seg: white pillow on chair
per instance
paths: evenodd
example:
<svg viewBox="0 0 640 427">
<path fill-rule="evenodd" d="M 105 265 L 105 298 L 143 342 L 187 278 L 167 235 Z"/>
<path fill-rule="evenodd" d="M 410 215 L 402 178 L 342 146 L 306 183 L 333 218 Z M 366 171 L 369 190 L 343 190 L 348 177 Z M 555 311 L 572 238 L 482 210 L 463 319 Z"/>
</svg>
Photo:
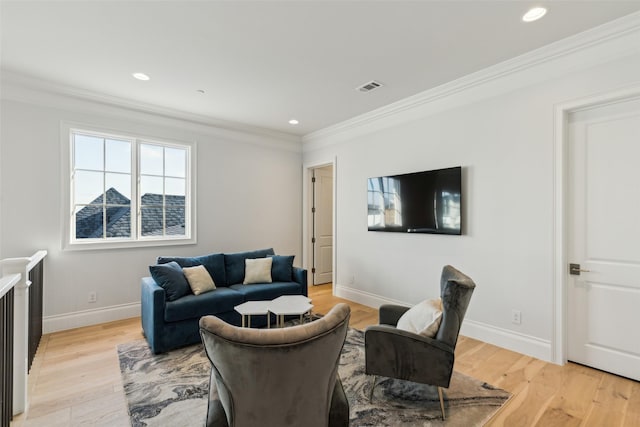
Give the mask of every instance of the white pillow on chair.
<svg viewBox="0 0 640 427">
<path fill-rule="evenodd" d="M 404 330 L 427 337 L 433 338 L 437 334 L 442 318 L 442 303 L 440 298 L 424 300 L 417 304 L 404 313 L 399 319 L 396 328 Z"/>
</svg>

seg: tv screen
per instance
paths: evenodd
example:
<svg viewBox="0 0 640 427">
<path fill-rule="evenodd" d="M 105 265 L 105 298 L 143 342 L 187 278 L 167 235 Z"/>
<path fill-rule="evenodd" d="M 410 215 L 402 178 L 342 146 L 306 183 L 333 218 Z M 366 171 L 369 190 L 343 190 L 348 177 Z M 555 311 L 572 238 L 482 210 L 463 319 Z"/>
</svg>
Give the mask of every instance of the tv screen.
<svg viewBox="0 0 640 427">
<path fill-rule="evenodd" d="M 368 179 L 368 231 L 445 234 L 461 235 L 462 204 L 461 183 L 461 167 L 450 168 L 389 176 L 377 177 Z"/>
</svg>

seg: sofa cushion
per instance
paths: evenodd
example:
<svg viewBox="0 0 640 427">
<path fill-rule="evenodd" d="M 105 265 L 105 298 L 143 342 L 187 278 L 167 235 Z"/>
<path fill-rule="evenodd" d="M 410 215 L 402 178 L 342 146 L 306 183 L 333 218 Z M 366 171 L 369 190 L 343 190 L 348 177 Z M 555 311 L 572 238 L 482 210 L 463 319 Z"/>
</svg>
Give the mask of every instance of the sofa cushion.
<svg viewBox="0 0 640 427">
<path fill-rule="evenodd" d="M 173 322 L 187 319 L 198 318 L 205 315 L 213 315 L 224 312 L 233 311 L 235 306 L 244 302 L 244 296 L 240 293 L 227 287 L 223 287 L 197 296 L 192 294 L 183 297 L 177 300 L 166 303 L 164 317 L 166 322 Z"/>
<path fill-rule="evenodd" d="M 301 295 L 301 285 L 295 282 L 273 282 L 275 283 L 259 284 L 252 284 L 248 285 L 240 284 L 231 285 L 231 289 L 232 289 L 243 295 L 246 301 L 271 300 L 283 295 Z"/>
<path fill-rule="evenodd" d="M 167 301 L 173 301 L 191 293 L 190 287 L 183 273 L 180 265 L 175 262 L 168 262 L 168 263 L 149 266 L 149 270 L 152 277 L 160 287 L 162 287 L 165 291 Z"/>
<path fill-rule="evenodd" d="M 273 281 L 271 276 L 272 260 L 271 258 L 257 258 L 253 259 L 245 259 L 245 275 L 243 284 L 270 283 Z"/>
<path fill-rule="evenodd" d="M 178 263 L 182 267 L 191 267 L 199 265 L 204 265 L 217 287 L 227 285 L 227 280 L 225 272 L 225 256 L 221 253 L 216 254 L 212 254 L 194 257 L 166 257 L 162 256 L 157 258 L 157 264 L 163 264 L 173 261 Z"/>
<path fill-rule="evenodd" d="M 198 295 L 216 289 L 215 284 L 207 270 L 202 264 L 194 267 L 184 267 L 183 272 L 194 295 Z"/>
<path fill-rule="evenodd" d="M 293 271 L 293 267 L 294 255 L 289 256 L 275 255 L 269 255 L 273 260 L 271 273 L 272 277 L 272 281 L 277 282 L 285 282 L 292 281 Z"/>
<path fill-rule="evenodd" d="M 224 254 L 224 261 L 226 276 L 226 282 L 228 285 L 239 284 L 243 284 L 245 273 L 245 259 L 264 258 L 268 255 L 273 255 L 274 253 L 273 248 L 265 249 L 243 252 L 228 254 Z M 216 277 L 213 277 L 215 282 L 217 283 Z"/>
</svg>

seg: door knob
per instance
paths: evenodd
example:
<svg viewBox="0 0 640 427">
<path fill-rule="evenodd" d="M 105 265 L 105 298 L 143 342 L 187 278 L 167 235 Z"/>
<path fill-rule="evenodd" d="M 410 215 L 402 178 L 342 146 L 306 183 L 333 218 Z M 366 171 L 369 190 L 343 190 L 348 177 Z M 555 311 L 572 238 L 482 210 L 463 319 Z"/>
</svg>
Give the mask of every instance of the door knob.
<svg viewBox="0 0 640 427">
<path fill-rule="evenodd" d="M 580 264 L 570 263 L 569 266 L 569 273 L 572 275 L 580 275 L 582 271 L 583 272 L 591 272 L 591 270 L 586 269 L 582 269 L 580 266 Z"/>
</svg>

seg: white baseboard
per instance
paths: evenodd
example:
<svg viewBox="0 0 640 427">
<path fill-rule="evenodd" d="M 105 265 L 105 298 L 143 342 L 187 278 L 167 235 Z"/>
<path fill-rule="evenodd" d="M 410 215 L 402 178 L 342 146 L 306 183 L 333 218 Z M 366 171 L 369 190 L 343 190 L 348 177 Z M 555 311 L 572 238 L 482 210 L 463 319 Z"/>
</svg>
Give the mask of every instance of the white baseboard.
<svg viewBox="0 0 640 427">
<path fill-rule="evenodd" d="M 461 332 L 462 335 L 501 347 L 546 361 L 554 363 L 552 357 L 551 342 L 540 338 L 501 328 L 469 319 L 465 319 L 462 325 Z"/>
<path fill-rule="evenodd" d="M 461 330 L 461 334 L 469 337 L 546 361 L 553 362 L 551 346 L 551 341 L 513 331 L 465 318 Z M 339 297 L 371 307 L 377 308 L 384 304 L 395 304 L 409 306 L 412 304 L 405 302 L 391 299 L 374 294 L 340 285 L 335 285 L 335 295 Z"/>
<path fill-rule="evenodd" d="M 392 304 L 410 306 L 411 304 L 403 301 L 395 300 L 360 290 L 351 288 L 341 285 L 335 285 L 335 296 L 359 303 L 370 307 L 377 308 L 384 304 Z"/>
<path fill-rule="evenodd" d="M 141 312 L 140 309 L 140 303 L 132 303 L 94 309 L 43 317 L 43 333 L 50 333 L 108 322 L 134 317 L 139 317 Z"/>
</svg>

